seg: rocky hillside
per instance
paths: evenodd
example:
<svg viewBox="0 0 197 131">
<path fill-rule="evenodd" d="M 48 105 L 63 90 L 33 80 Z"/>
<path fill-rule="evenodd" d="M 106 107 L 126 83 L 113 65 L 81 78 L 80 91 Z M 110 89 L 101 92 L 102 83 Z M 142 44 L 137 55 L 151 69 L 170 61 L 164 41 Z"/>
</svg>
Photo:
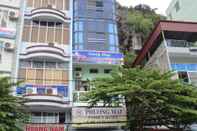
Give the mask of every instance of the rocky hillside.
<svg viewBox="0 0 197 131">
<path fill-rule="evenodd" d="M 117 4 L 117 16 L 118 26 L 119 38 L 120 50 L 124 53 L 133 51 L 138 52 L 141 48 L 145 40 L 154 27 L 155 24 L 161 19 L 165 19 L 165 17 L 161 15 L 155 13 L 155 10 L 157 9 L 151 9 L 149 6 L 145 5 L 138 5 L 134 7 L 129 7 L 129 8 L 121 6 L 120 4 Z"/>
</svg>

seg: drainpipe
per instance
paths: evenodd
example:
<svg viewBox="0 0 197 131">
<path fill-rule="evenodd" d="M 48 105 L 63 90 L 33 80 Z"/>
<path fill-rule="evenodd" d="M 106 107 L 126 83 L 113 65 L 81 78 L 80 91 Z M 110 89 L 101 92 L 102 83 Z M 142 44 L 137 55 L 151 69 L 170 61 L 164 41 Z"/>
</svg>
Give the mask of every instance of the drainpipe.
<svg viewBox="0 0 197 131">
<path fill-rule="evenodd" d="M 17 23 L 17 32 L 16 41 L 16 45 L 15 60 L 15 66 L 13 70 L 12 77 L 15 77 L 13 78 L 15 83 L 16 82 L 19 80 L 17 79 L 18 77 L 19 61 L 21 46 L 22 46 L 22 38 L 23 28 L 24 22 L 24 18 L 25 4 L 26 6 L 25 2 L 26 4 L 25 0 L 20 0 L 20 14 L 19 21 Z M 13 94 L 15 97 L 16 93 L 16 87 L 14 87 L 13 90 Z"/>
<path fill-rule="evenodd" d="M 70 0 L 70 6 L 69 10 L 71 19 L 70 24 L 70 45 L 69 43 L 70 49 L 69 47 L 70 54 L 69 69 L 69 97 L 71 108 L 71 114 L 70 112 L 71 116 L 70 117 L 72 121 L 72 115 L 73 99 L 73 89 L 74 91 L 73 82 L 73 56 L 72 51 L 73 53 L 72 49 L 73 41 L 73 18 L 74 4 L 73 5 L 74 1 L 73 3 L 74 0 Z M 70 125 L 66 125 L 66 129 L 68 130 Z"/>
</svg>

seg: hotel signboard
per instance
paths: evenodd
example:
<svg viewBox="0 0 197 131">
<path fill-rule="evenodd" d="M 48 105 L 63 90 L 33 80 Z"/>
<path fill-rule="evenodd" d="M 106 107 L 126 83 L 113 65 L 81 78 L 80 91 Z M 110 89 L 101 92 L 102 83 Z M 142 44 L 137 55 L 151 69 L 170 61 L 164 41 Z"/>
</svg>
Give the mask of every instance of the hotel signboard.
<svg viewBox="0 0 197 131">
<path fill-rule="evenodd" d="M 72 109 L 72 120 L 73 125 L 71 125 L 75 128 L 91 128 L 108 127 L 114 127 L 125 126 L 126 124 L 126 109 L 122 107 L 118 108 L 110 108 L 112 107 L 106 108 L 89 108 L 81 107 L 77 107 Z"/>
<path fill-rule="evenodd" d="M 123 54 L 119 53 L 115 53 L 106 51 L 82 51 L 76 50 L 74 51 L 73 52 L 73 58 L 75 63 L 79 63 L 92 64 L 118 64 L 118 65 L 122 64 L 123 60 Z"/>
<path fill-rule="evenodd" d="M 25 131 L 64 131 L 64 125 L 56 124 L 27 124 L 25 128 Z"/>
</svg>

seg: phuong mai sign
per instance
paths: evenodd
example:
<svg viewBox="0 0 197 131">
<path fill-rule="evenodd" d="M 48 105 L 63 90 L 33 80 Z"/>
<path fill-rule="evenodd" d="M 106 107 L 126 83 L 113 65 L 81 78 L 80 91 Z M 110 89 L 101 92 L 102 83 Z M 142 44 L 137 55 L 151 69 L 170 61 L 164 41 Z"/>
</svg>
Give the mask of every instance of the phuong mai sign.
<svg viewBox="0 0 197 131">
<path fill-rule="evenodd" d="M 104 51 L 82 51 L 77 50 L 73 51 L 74 62 L 76 63 L 81 62 L 79 63 L 95 64 L 122 64 L 123 60 L 123 54 L 119 53 L 116 53 Z"/>
<path fill-rule="evenodd" d="M 52 124 L 28 124 L 27 126 L 26 124 L 25 131 L 64 131 L 64 125 Z"/>
<path fill-rule="evenodd" d="M 72 119 L 73 125 L 71 125 L 75 128 L 81 128 L 106 127 L 114 127 L 125 126 L 126 122 L 126 109 L 124 108 L 104 108 L 92 108 L 78 107 L 72 109 Z"/>
</svg>

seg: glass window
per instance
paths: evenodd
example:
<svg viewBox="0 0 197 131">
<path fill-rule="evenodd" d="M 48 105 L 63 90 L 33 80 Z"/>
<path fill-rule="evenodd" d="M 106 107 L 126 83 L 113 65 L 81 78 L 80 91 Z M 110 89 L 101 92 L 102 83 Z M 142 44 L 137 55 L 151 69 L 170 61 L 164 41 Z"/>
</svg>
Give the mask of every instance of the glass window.
<svg viewBox="0 0 197 131">
<path fill-rule="evenodd" d="M 74 27 L 75 31 L 83 31 L 83 22 L 77 21 L 76 23 L 75 21 Z"/>
<path fill-rule="evenodd" d="M 103 1 L 96 1 L 96 7 L 103 7 Z"/>
<path fill-rule="evenodd" d="M 179 79 L 183 81 L 184 82 L 188 83 L 189 81 L 188 73 L 186 72 L 178 72 Z"/>
<path fill-rule="evenodd" d="M 46 68 L 56 68 L 56 63 L 54 62 L 46 62 L 45 67 Z"/>
<path fill-rule="evenodd" d="M 68 64 L 64 63 L 57 63 L 57 68 L 66 69 L 68 69 Z"/>
<path fill-rule="evenodd" d="M 78 34 L 78 43 L 83 43 L 83 34 L 84 33 L 80 32 Z"/>
<path fill-rule="evenodd" d="M 109 36 L 109 44 L 111 45 L 115 45 L 115 36 L 111 34 Z"/>
<path fill-rule="evenodd" d="M 111 51 L 116 51 L 116 47 L 112 46 L 110 46 L 109 49 Z"/>
<path fill-rule="evenodd" d="M 79 31 L 83 31 L 83 22 L 79 22 L 79 26 L 78 29 Z"/>
<path fill-rule="evenodd" d="M 40 112 L 34 112 L 36 113 L 32 113 L 31 120 L 32 123 L 41 123 L 42 121 L 41 117 L 42 119 L 41 114 Z"/>
<path fill-rule="evenodd" d="M 77 42 L 78 44 L 78 33 L 75 33 L 74 39 L 76 40 L 74 40 L 76 44 Z"/>
<path fill-rule="evenodd" d="M 91 69 L 88 71 L 92 74 L 98 73 L 98 69 Z"/>
<path fill-rule="evenodd" d="M 31 62 L 29 61 L 20 61 L 20 68 L 30 68 L 31 66 Z"/>
<path fill-rule="evenodd" d="M 8 15 L 8 10 L 0 10 L 0 27 L 8 27 L 9 18 Z"/>
<path fill-rule="evenodd" d="M 43 68 L 44 63 L 42 62 L 34 61 L 33 64 L 33 68 Z"/>
<path fill-rule="evenodd" d="M 104 73 L 107 74 L 111 73 L 112 69 L 104 69 Z"/>
<path fill-rule="evenodd" d="M 83 50 L 83 45 L 79 45 L 78 48 L 78 50 Z"/>
<path fill-rule="evenodd" d="M 117 34 L 118 34 L 117 27 L 118 26 L 114 25 L 114 33 Z"/>
<path fill-rule="evenodd" d="M 108 27 L 109 34 L 110 33 L 114 33 L 114 28 L 113 24 L 109 24 Z"/>
</svg>

